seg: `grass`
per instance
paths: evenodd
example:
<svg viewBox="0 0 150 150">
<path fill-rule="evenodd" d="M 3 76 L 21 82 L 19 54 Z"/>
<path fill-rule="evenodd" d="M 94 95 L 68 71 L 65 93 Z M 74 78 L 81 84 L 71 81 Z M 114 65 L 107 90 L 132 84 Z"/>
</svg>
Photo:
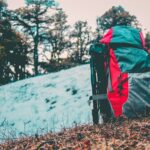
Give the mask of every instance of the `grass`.
<svg viewBox="0 0 150 150">
<path fill-rule="evenodd" d="M 42 135 L 40 136 L 36 134 L 35 136 L 31 137 L 24 138 L 16 140 L 10 140 L 5 142 L 0 145 L 0 150 L 12 150 L 10 149 L 17 150 L 71 150 L 135 150 L 150 150 L 150 119 L 148 116 L 147 118 L 130 120 L 128 119 L 118 120 L 114 122 L 104 123 L 106 124 L 92 125 L 82 125 L 69 129 L 63 129 L 61 132 L 57 133 L 47 133 L 46 135 Z"/>
</svg>

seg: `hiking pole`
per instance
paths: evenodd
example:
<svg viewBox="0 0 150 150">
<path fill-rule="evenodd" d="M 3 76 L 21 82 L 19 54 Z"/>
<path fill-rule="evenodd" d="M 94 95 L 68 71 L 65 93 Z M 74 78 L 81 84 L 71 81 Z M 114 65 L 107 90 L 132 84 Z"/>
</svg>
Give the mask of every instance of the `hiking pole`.
<svg viewBox="0 0 150 150">
<path fill-rule="evenodd" d="M 95 95 L 97 94 L 97 76 L 96 67 L 95 63 L 96 63 L 94 54 L 91 54 L 90 64 L 91 72 L 91 79 L 92 91 L 92 95 Z M 93 96 L 92 97 L 91 99 L 93 100 L 93 107 L 92 112 L 93 120 L 93 124 L 98 124 L 99 123 L 99 119 L 98 110 L 99 112 L 98 107 L 98 101 L 93 99 Z"/>
</svg>

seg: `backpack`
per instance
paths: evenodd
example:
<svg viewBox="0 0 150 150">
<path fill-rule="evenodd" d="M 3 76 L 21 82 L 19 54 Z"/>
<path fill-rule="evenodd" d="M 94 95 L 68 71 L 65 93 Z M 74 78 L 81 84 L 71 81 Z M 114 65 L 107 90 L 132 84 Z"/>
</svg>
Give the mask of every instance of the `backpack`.
<svg viewBox="0 0 150 150">
<path fill-rule="evenodd" d="M 140 117 L 141 116 L 150 114 L 150 54 L 146 48 L 145 49 L 145 44 L 144 39 L 142 34 L 139 30 L 129 26 L 115 26 L 110 29 L 103 37 L 100 41 L 99 47 L 106 47 L 102 50 L 99 50 L 105 59 L 103 62 L 106 71 L 105 72 L 106 80 L 105 84 L 106 88 L 106 96 L 105 100 L 107 99 L 109 103 L 111 110 L 112 115 L 116 118 L 122 115 L 124 115 L 130 118 Z M 94 48 L 92 49 L 93 46 L 91 46 L 90 50 L 94 55 Z M 99 66 L 99 70 L 103 70 L 100 65 L 96 64 Z M 105 71 L 101 71 L 100 75 Z M 101 106 L 100 109 L 104 109 Z M 91 54 L 91 59 L 93 57 Z"/>
</svg>

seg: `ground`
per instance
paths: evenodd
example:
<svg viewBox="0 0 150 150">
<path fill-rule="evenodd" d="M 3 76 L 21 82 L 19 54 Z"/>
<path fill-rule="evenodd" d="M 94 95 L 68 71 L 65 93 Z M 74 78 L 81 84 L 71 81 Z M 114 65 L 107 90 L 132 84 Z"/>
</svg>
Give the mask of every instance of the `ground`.
<svg viewBox="0 0 150 150">
<path fill-rule="evenodd" d="M 150 118 L 137 119 L 131 120 L 125 118 L 123 119 L 119 119 L 116 121 L 110 122 L 105 124 L 93 125 L 83 125 L 79 126 L 77 125 L 73 128 L 68 129 L 64 129 L 60 132 L 56 133 L 49 133 L 42 136 L 36 135 L 31 137 L 8 141 L 7 142 L 0 145 L 0 149 L 3 150 L 9 149 L 18 150 L 26 149 L 35 150 L 41 149 L 42 150 L 97 150 L 130 150 L 134 149 L 139 150 L 149 150 L 150 148 Z"/>
</svg>

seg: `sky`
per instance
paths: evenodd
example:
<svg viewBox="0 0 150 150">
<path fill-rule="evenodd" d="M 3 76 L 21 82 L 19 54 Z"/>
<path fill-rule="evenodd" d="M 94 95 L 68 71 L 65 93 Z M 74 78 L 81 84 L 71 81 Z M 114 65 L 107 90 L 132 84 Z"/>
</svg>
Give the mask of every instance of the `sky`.
<svg viewBox="0 0 150 150">
<path fill-rule="evenodd" d="M 122 6 L 133 15 L 137 16 L 137 18 L 141 24 L 143 28 L 144 32 L 150 31 L 150 15 L 149 17 L 150 11 L 150 0 L 57 0 L 58 3 L 60 8 L 61 6 L 68 16 L 68 21 L 71 25 L 77 21 L 80 20 L 87 20 L 90 26 L 92 26 L 94 29 L 96 26 L 96 19 L 97 17 L 102 15 L 103 14 L 109 9 L 113 6 L 117 6 L 120 5 Z M 24 5 L 24 0 L 7 0 L 9 8 L 12 9 L 14 9 Z"/>
</svg>

